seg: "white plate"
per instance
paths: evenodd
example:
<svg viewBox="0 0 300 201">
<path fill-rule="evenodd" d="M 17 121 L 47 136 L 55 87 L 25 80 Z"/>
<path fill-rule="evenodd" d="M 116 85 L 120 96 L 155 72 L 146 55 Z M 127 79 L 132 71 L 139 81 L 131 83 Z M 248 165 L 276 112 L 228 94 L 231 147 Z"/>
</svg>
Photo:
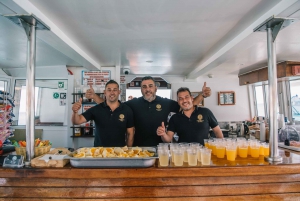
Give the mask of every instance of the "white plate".
<svg viewBox="0 0 300 201">
<path fill-rule="evenodd" d="M 277 146 L 284 148 L 296 151 L 300 151 L 300 147 L 290 146 L 283 145 L 285 144 L 282 142 L 277 144 L 279 145 Z"/>
</svg>

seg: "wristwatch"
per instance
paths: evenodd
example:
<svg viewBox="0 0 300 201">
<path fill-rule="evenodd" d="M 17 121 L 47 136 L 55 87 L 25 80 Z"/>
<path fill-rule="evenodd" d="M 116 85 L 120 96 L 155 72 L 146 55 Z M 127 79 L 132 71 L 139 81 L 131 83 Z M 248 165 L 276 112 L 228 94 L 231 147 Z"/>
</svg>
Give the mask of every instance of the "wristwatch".
<svg viewBox="0 0 300 201">
<path fill-rule="evenodd" d="M 206 97 L 202 91 L 200 92 L 203 98 L 207 98 L 207 95 Z"/>
</svg>

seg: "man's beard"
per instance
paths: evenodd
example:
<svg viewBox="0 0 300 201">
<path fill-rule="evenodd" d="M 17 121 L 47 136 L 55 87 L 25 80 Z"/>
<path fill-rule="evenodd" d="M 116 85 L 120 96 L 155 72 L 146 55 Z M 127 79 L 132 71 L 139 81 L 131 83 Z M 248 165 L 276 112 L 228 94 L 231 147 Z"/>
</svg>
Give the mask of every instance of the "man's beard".
<svg viewBox="0 0 300 201">
<path fill-rule="evenodd" d="M 183 111 L 187 111 L 191 109 L 193 106 L 194 105 L 190 105 L 186 108 L 182 108 Z"/>
<path fill-rule="evenodd" d="M 142 97 L 149 102 L 152 102 L 155 98 L 157 96 L 152 94 L 149 98 L 145 98 L 147 97 L 145 96 Z"/>
</svg>

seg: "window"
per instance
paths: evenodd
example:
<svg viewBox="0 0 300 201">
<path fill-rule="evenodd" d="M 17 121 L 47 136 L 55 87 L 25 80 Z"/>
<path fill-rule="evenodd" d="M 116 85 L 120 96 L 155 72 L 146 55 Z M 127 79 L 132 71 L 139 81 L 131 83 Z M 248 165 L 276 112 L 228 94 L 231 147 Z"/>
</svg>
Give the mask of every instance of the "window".
<svg viewBox="0 0 300 201">
<path fill-rule="evenodd" d="M 292 118 L 295 118 L 295 120 L 300 121 L 300 80 L 292 80 L 294 81 L 290 81 L 290 86 L 291 102 Z"/>
<path fill-rule="evenodd" d="M 19 119 L 18 120 L 18 125 L 26 125 L 26 93 L 26 86 L 22 86 L 21 89 L 20 101 L 20 105 L 18 115 Z M 38 100 L 39 88 L 40 87 L 35 87 L 35 115 L 36 117 L 39 116 L 38 111 L 39 111 L 37 107 Z"/>
<path fill-rule="evenodd" d="M 259 116 L 265 116 L 264 100 L 263 91 L 263 86 L 259 85 L 261 86 L 255 86 L 255 91 L 254 89 L 256 104 L 256 115 Z"/>
<path fill-rule="evenodd" d="M 7 91 L 7 81 L 0 80 L 0 90 L 5 91 Z"/>
</svg>

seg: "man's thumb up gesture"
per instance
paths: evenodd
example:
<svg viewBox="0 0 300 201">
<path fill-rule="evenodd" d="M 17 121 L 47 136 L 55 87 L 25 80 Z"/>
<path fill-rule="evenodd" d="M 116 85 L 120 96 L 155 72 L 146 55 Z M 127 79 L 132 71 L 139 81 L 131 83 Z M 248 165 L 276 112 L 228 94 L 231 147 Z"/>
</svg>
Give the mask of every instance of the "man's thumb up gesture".
<svg viewBox="0 0 300 201">
<path fill-rule="evenodd" d="M 162 126 L 159 126 L 157 130 L 157 134 L 158 136 L 162 136 L 166 134 L 166 131 L 165 126 L 163 121 L 161 125 Z"/>
<path fill-rule="evenodd" d="M 202 88 L 202 94 L 203 98 L 209 97 L 211 95 L 211 91 L 210 87 L 208 87 L 206 86 L 206 82 L 204 82 L 204 84 Z"/>
<path fill-rule="evenodd" d="M 78 112 L 81 107 L 82 103 L 82 98 L 80 98 L 79 101 L 74 103 L 72 107 L 73 112 L 76 113 Z"/>
</svg>

